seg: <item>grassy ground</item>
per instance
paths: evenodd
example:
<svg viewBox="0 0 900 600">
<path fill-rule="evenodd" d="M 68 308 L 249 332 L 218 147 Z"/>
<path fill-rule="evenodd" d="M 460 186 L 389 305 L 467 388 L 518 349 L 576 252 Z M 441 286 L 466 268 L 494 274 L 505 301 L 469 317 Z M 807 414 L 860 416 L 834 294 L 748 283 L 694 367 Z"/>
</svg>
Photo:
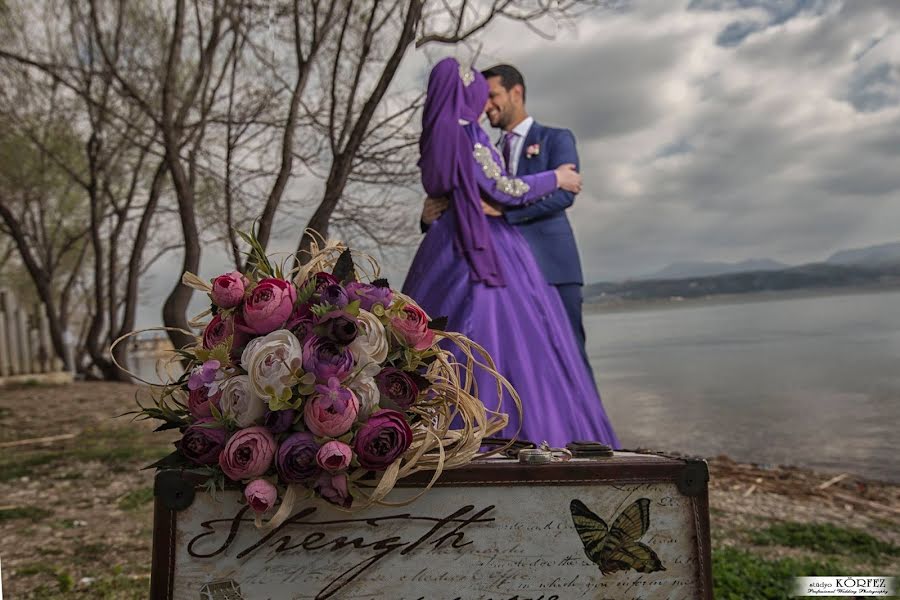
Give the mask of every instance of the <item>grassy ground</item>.
<svg viewBox="0 0 900 600">
<path fill-rule="evenodd" d="M 152 524 L 152 473 L 139 468 L 168 453 L 177 434 L 153 434 L 149 425 L 109 417 L 132 409 L 136 388 L 122 384 L 82 383 L 58 387 L 29 386 L 0 390 L 0 444 L 29 438 L 75 434 L 64 441 L 0 448 L 0 554 L 3 560 L 3 588 L 8 598 L 145 599 L 148 594 Z M 803 575 L 900 575 L 900 512 L 900 486 L 861 481 L 850 477 L 821 491 L 818 487 L 830 477 L 798 469 L 761 469 L 721 459 L 712 460 L 710 489 L 714 577 L 717 599 L 742 600 L 789 598 L 792 577 Z"/>
</svg>

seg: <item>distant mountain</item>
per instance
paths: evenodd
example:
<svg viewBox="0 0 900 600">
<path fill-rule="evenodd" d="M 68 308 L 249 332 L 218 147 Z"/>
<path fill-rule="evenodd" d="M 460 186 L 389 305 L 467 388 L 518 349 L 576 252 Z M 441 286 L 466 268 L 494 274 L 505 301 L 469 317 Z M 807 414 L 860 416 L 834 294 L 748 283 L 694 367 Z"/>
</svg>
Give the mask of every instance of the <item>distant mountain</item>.
<svg viewBox="0 0 900 600">
<path fill-rule="evenodd" d="M 770 259 L 749 259 L 737 263 L 690 261 L 673 263 L 654 273 L 637 278 L 643 280 L 659 280 L 680 279 L 696 277 L 709 277 L 741 272 L 774 271 L 786 269 L 789 265 Z"/>
<path fill-rule="evenodd" d="M 637 300 L 681 300 L 693 298 L 750 293 L 843 288 L 896 289 L 900 286 L 900 262 L 882 267 L 813 263 L 785 269 L 768 271 L 750 271 L 702 277 L 675 279 L 632 280 L 619 283 L 600 283 L 584 286 L 584 301 L 591 303 L 618 303 Z"/>
<path fill-rule="evenodd" d="M 825 261 L 829 264 L 865 266 L 873 267 L 900 264 L 900 242 L 882 244 L 861 248 L 844 250 L 836 252 Z"/>
</svg>

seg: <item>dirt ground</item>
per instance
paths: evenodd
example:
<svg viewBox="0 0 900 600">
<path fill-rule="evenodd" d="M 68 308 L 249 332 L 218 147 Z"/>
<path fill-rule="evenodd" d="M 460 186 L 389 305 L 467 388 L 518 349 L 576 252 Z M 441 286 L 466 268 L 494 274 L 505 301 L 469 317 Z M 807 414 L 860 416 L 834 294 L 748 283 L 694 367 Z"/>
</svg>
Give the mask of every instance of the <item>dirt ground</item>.
<svg viewBox="0 0 900 600">
<path fill-rule="evenodd" d="M 106 597 L 145 598 L 149 578 L 152 523 L 152 472 L 139 469 L 170 452 L 177 433 L 152 433 L 153 424 L 115 416 L 134 409 L 137 387 L 123 384 L 90 382 L 56 386 L 28 386 L 0 389 L 0 557 L 6 598 Z M 864 480 L 848 474 L 836 481 L 834 473 L 820 473 L 798 468 L 754 466 L 719 457 L 709 460 L 712 534 L 714 547 L 745 545 L 746 532 L 772 521 L 823 522 L 864 530 L 887 542 L 900 546 L 900 485 Z M 789 556 L 795 549 L 783 548 L 779 552 Z"/>
</svg>

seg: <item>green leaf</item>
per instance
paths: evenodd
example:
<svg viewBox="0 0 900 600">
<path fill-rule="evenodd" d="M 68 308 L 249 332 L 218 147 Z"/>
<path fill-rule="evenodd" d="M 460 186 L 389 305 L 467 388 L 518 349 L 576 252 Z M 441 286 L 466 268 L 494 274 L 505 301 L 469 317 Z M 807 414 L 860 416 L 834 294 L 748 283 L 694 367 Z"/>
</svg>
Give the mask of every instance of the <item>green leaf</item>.
<svg viewBox="0 0 900 600">
<path fill-rule="evenodd" d="M 183 423 L 178 421 L 169 421 L 163 423 L 153 430 L 155 432 L 165 431 L 166 430 L 177 429 L 187 425 L 187 423 Z"/>
<path fill-rule="evenodd" d="M 321 317 L 336 309 L 332 305 L 324 304 L 316 304 L 311 307 L 311 312 L 317 317 Z"/>
<path fill-rule="evenodd" d="M 428 328 L 432 330 L 445 331 L 447 326 L 448 321 L 448 317 L 444 316 L 435 318 L 428 323 Z"/>
<path fill-rule="evenodd" d="M 255 232 L 248 233 L 235 229 L 235 231 L 250 247 L 248 263 L 252 265 L 254 270 L 269 277 L 280 277 L 277 269 L 273 268 L 263 248 L 256 237 Z"/>
<path fill-rule="evenodd" d="M 360 300 L 354 300 L 347 305 L 343 310 L 347 313 L 354 317 L 358 317 L 360 309 Z"/>
<path fill-rule="evenodd" d="M 163 469 L 175 469 L 194 465 L 181 453 L 180 449 L 175 451 L 163 458 L 143 468 L 142 470 L 147 470 L 152 468 Z"/>
<path fill-rule="evenodd" d="M 316 280 L 314 276 L 308 279 L 298 290 L 298 295 L 294 306 L 298 306 L 307 303 L 311 299 L 315 292 L 316 288 Z"/>
<path fill-rule="evenodd" d="M 356 274 L 351 251 L 347 249 L 342 252 L 337 261 L 332 272 L 333 275 L 342 283 L 344 283 L 358 280 Z"/>
</svg>

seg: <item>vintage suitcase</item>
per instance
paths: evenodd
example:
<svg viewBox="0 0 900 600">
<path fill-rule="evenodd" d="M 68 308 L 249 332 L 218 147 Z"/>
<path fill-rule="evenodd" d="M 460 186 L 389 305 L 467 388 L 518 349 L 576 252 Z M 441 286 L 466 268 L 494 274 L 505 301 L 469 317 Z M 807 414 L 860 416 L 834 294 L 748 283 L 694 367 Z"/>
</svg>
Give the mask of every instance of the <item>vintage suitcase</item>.
<svg viewBox="0 0 900 600">
<path fill-rule="evenodd" d="M 280 526 L 265 533 L 257 529 L 237 490 L 210 495 L 172 471 L 157 475 L 151 596 L 153 600 L 296 599 L 519 600 L 608 599 L 712 599 L 707 485 L 709 472 L 704 461 L 618 451 L 611 457 L 581 458 L 541 465 L 526 465 L 512 459 L 488 459 L 443 474 L 435 486 L 410 504 L 346 514 L 317 501 L 303 504 Z M 399 503 L 418 494 L 430 475 L 422 472 L 407 480 L 387 498 Z"/>
</svg>

